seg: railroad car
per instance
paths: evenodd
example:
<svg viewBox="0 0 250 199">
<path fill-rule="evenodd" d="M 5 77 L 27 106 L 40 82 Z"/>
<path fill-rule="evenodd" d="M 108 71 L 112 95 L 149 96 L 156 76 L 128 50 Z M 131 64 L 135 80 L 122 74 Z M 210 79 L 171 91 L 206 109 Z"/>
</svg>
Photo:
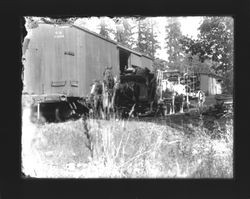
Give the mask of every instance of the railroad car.
<svg viewBox="0 0 250 199">
<path fill-rule="evenodd" d="M 106 67 L 112 67 L 113 76 L 118 76 L 128 67 L 138 67 L 152 69 L 153 62 L 151 57 L 145 55 L 121 45 L 114 41 L 103 37 L 93 32 L 81 27 L 75 25 L 65 24 L 62 25 L 42 22 L 38 22 L 37 25 L 27 30 L 29 34 L 24 38 L 23 49 L 23 58 L 24 74 L 23 82 L 24 86 L 23 93 L 32 98 L 34 102 L 34 111 L 38 119 L 41 114 L 46 115 L 54 115 L 54 117 L 61 117 L 58 119 L 63 119 L 69 115 L 76 112 L 80 114 L 87 110 L 87 106 L 84 100 L 88 95 L 90 91 L 90 87 L 94 80 L 102 80 L 104 71 Z M 50 106 L 53 108 L 48 108 Z"/>
</svg>

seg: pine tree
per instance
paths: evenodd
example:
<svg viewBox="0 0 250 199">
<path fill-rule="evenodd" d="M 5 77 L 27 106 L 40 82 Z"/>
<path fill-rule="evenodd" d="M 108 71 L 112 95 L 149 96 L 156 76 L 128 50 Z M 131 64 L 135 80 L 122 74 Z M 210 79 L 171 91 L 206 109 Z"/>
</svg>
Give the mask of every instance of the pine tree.
<svg viewBox="0 0 250 199">
<path fill-rule="evenodd" d="M 116 27 L 115 40 L 123 45 L 128 47 L 131 48 L 134 46 L 135 42 L 133 36 L 134 34 L 132 30 L 133 30 L 134 26 L 133 26 L 129 23 L 127 18 L 121 17 L 122 18 L 118 18 L 112 19 L 115 21 L 116 25 Z"/>
<path fill-rule="evenodd" d="M 166 28 L 166 39 L 165 37 L 167 53 L 169 55 L 168 60 L 170 65 L 175 66 L 175 64 L 177 68 L 180 67 L 178 63 L 182 60 L 182 47 L 180 43 L 180 39 L 182 38 L 182 35 L 180 27 L 181 26 L 177 19 L 176 18 L 172 18 L 167 20 L 168 23 L 165 28 Z"/>
<path fill-rule="evenodd" d="M 112 32 L 108 27 L 104 20 L 102 18 L 100 23 L 99 27 L 100 25 L 100 30 L 99 34 L 108 39 L 110 39 L 110 33 Z"/>
<path fill-rule="evenodd" d="M 154 26 L 154 23 L 148 19 L 139 18 L 138 20 L 137 18 L 138 24 L 138 34 L 137 45 L 136 49 L 141 52 L 146 54 L 152 57 L 154 57 L 157 49 L 160 48 L 159 43 L 156 39 L 156 36 L 153 30 Z"/>
</svg>

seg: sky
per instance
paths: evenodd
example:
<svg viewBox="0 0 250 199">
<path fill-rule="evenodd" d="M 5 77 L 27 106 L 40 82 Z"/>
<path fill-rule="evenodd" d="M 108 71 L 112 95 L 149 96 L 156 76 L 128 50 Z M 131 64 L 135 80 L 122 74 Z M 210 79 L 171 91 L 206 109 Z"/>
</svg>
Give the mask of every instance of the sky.
<svg viewBox="0 0 250 199">
<path fill-rule="evenodd" d="M 161 49 L 157 50 L 155 56 L 161 59 L 167 60 L 168 58 L 165 47 L 165 27 L 167 22 L 167 18 L 165 17 L 152 17 L 154 18 L 150 18 L 155 22 L 154 30 L 157 36 L 157 39 L 161 48 Z M 178 19 L 179 23 L 180 21 L 182 34 L 193 38 L 197 38 L 198 30 L 197 30 L 202 21 L 202 17 L 196 17 L 178 17 Z M 97 33 L 99 33 L 99 27 L 100 19 L 96 17 L 92 17 L 91 16 L 84 26 L 88 29 Z M 111 18 L 105 17 L 104 19 L 106 24 L 110 27 L 110 28 L 115 29 L 115 24 Z M 79 25 L 77 20 L 74 24 Z M 113 38 L 111 37 L 111 39 L 115 39 Z"/>
<path fill-rule="evenodd" d="M 192 38 L 197 38 L 198 30 L 198 28 L 202 21 L 202 17 L 178 17 L 178 19 L 179 23 L 180 21 L 182 34 L 188 36 Z M 156 17 L 156 19 L 155 19 L 157 24 L 156 27 L 157 27 L 159 32 L 157 34 L 158 41 L 160 42 L 161 49 L 156 52 L 156 57 L 166 60 L 168 59 L 168 56 L 166 52 L 165 45 L 165 39 L 164 39 L 166 35 L 165 36 L 166 17 Z"/>
</svg>

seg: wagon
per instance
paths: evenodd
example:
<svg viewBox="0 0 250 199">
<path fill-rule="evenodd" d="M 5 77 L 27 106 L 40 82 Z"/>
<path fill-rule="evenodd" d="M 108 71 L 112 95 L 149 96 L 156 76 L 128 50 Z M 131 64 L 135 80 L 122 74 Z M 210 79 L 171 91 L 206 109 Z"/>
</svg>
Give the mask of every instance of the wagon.
<svg viewBox="0 0 250 199">
<path fill-rule="evenodd" d="M 190 101 L 196 101 L 199 107 L 201 107 L 205 101 L 205 93 L 200 87 L 199 77 L 193 74 L 186 74 L 188 73 L 183 74 L 178 70 L 166 70 L 164 71 L 158 70 L 157 76 L 158 88 L 160 95 L 160 103 L 164 104 L 164 109 L 165 114 L 169 114 L 177 112 L 182 112 L 185 107 L 189 108 L 191 104 Z"/>
</svg>

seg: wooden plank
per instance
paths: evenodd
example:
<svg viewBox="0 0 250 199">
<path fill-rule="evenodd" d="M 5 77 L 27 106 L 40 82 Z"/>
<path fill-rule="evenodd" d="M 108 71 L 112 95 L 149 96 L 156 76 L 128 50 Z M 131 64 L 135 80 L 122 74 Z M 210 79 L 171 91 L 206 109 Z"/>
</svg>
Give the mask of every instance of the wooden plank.
<svg viewBox="0 0 250 199">
<path fill-rule="evenodd" d="M 144 56 L 141 57 L 142 62 L 142 66 L 143 68 L 147 67 L 150 71 L 153 71 L 153 67 L 152 64 L 153 64 L 152 60 Z"/>
<path fill-rule="evenodd" d="M 138 66 L 138 67 L 142 67 L 143 66 L 142 61 L 142 57 L 135 54 L 131 53 L 131 65 Z"/>
<path fill-rule="evenodd" d="M 103 78 L 103 73 L 105 69 L 105 67 L 110 66 L 115 67 L 113 68 L 118 68 L 117 59 L 117 52 L 116 45 L 113 44 L 97 38 L 91 35 L 86 34 L 86 49 L 89 49 L 86 53 L 87 57 L 86 58 L 87 63 L 86 67 L 88 72 L 87 73 L 86 80 L 87 80 L 86 84 L 89 85 L 93 82 L 94 79 L 98 80 L 102 80 Z"/>
</svg>

